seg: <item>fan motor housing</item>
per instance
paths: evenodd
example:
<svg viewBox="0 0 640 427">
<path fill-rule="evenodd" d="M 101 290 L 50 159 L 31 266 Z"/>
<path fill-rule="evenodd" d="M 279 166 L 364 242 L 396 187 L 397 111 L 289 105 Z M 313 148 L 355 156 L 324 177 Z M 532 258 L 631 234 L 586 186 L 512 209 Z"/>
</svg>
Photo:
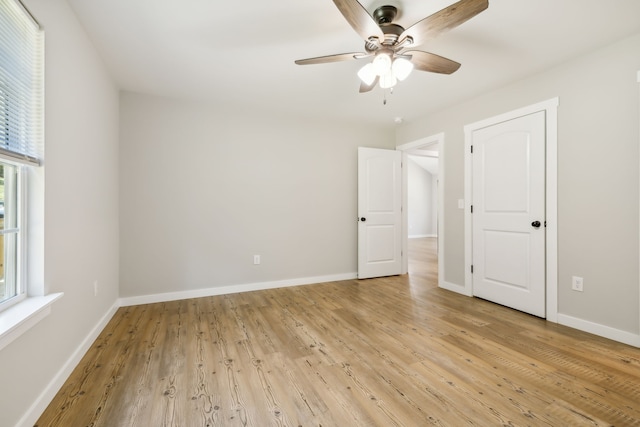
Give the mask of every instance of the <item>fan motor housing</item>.
<svg viewBox="0 0 640 427">
<path fill-rule="evenodd" d="M 385 40 L 381 42 L 383 45 L 392 46 L 397 42 L 400 35 L 404 32 L 404 28 L 399 25 L 393 23 L 393 20 L 398 16 L 398 10 L 395 6 L 387 5 L 378 7 L 372 15 L 385 35 Z"/>
<path fill-rule="evenodd" d="M 398 11 L 395 6 L 388 5 L 384 5 L 379 7 L 374 11 L 373 16 L 378 24 L 381 25 L 392 23 L 397 15 Z"/>
</svg>

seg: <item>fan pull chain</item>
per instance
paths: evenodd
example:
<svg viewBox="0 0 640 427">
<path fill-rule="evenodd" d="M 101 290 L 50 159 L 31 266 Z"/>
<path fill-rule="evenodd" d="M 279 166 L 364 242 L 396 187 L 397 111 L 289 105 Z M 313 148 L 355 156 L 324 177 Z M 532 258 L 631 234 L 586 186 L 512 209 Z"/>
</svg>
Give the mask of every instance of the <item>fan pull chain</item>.
<svg viewBox="0 0 640 427">
<path fill-rule="evenodd" d="M 388 90 L 384 89 L 383 94 L 383 105 L 386 105 L 387 103 L 387 91 Z M 389 90 L 389 94 L 392 95 L 393 93 L 393 88 L 392 86 Z"/>
</svg>

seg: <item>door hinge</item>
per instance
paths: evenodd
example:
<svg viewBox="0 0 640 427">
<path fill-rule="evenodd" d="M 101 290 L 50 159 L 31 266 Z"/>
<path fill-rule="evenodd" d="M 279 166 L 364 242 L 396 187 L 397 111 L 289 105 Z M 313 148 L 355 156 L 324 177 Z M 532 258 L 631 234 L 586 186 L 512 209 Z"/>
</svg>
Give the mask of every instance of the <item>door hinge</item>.
<svg viewBox="0 0 640 427">
<path fill-rule="evenodd" d="M 472 146 L 471 144 L 470 149 L 471 154 L 473 154 L 473 144 Z"/>
<path fill-rule="evenodd" d="M 473 274 L 473 265 L 471 265 L 470 268 L 471 274 Z"/>
<path fill-rule="evenodd" d="M 473 205 L 471 205 L 470 208 L 470 213 L 473 213 Z"/>
</svg>

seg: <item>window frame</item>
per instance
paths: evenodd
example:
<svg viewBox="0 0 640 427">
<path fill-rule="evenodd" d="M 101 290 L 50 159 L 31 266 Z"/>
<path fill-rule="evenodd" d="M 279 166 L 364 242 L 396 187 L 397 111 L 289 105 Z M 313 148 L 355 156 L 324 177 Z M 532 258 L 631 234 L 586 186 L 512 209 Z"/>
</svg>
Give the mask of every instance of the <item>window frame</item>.
<svg viewBox="0 0 640 427">
<path fill-rule="evenodd" d="M 0 156 L 0 164 L 6 164 L 15 167 L 16 191 L 15 190 L 16 224 L 15 262 L 15 294 L 7 299 L 0 302 L 0 312 L 4 311 L 26 299 L 28 294 L 27 269 L 26 257 L 27 253 L 27 244 L 28 240 L 27 235 L 27 218 L 26 191 L 27 187 L 26 183 L 27 175 L 26 170 L 27 166 Z M 4 259 L 7 259 L 6 244 L 3 253 Z M 6 286 L 6 276 L 7 266 L 5 265 L 4 273 Z M 5 192 L 5 210 L 6 208 L 6 194 Z"/>
</svg>

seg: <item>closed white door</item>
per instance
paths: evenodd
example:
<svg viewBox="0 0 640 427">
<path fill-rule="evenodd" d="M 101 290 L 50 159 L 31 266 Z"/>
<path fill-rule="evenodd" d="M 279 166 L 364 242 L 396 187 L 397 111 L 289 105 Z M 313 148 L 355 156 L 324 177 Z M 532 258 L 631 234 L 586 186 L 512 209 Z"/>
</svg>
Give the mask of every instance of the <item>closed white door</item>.
<svg viewBox="0 0 640 427">
<path fill-rule="evenodd" d="M 476 296 L 541 317 L 545 317 L 545 172 L 545 112 L 541 111 L 473 131 L 472 137 L 473 199 L 472 225 L 473 229 L 473 292 Z"/>
<path fill-rule="evenodd" d="M 402 193 L 401 188 L 401 152 L 392 150 L 376 149 L 360 147 L 358 153 L 358 278 L 362 279 L 367 278 L 387 276 L 400 274 L 402 265 L 401 260 L 402 231 L 401 214 Z"/>
</svg>

